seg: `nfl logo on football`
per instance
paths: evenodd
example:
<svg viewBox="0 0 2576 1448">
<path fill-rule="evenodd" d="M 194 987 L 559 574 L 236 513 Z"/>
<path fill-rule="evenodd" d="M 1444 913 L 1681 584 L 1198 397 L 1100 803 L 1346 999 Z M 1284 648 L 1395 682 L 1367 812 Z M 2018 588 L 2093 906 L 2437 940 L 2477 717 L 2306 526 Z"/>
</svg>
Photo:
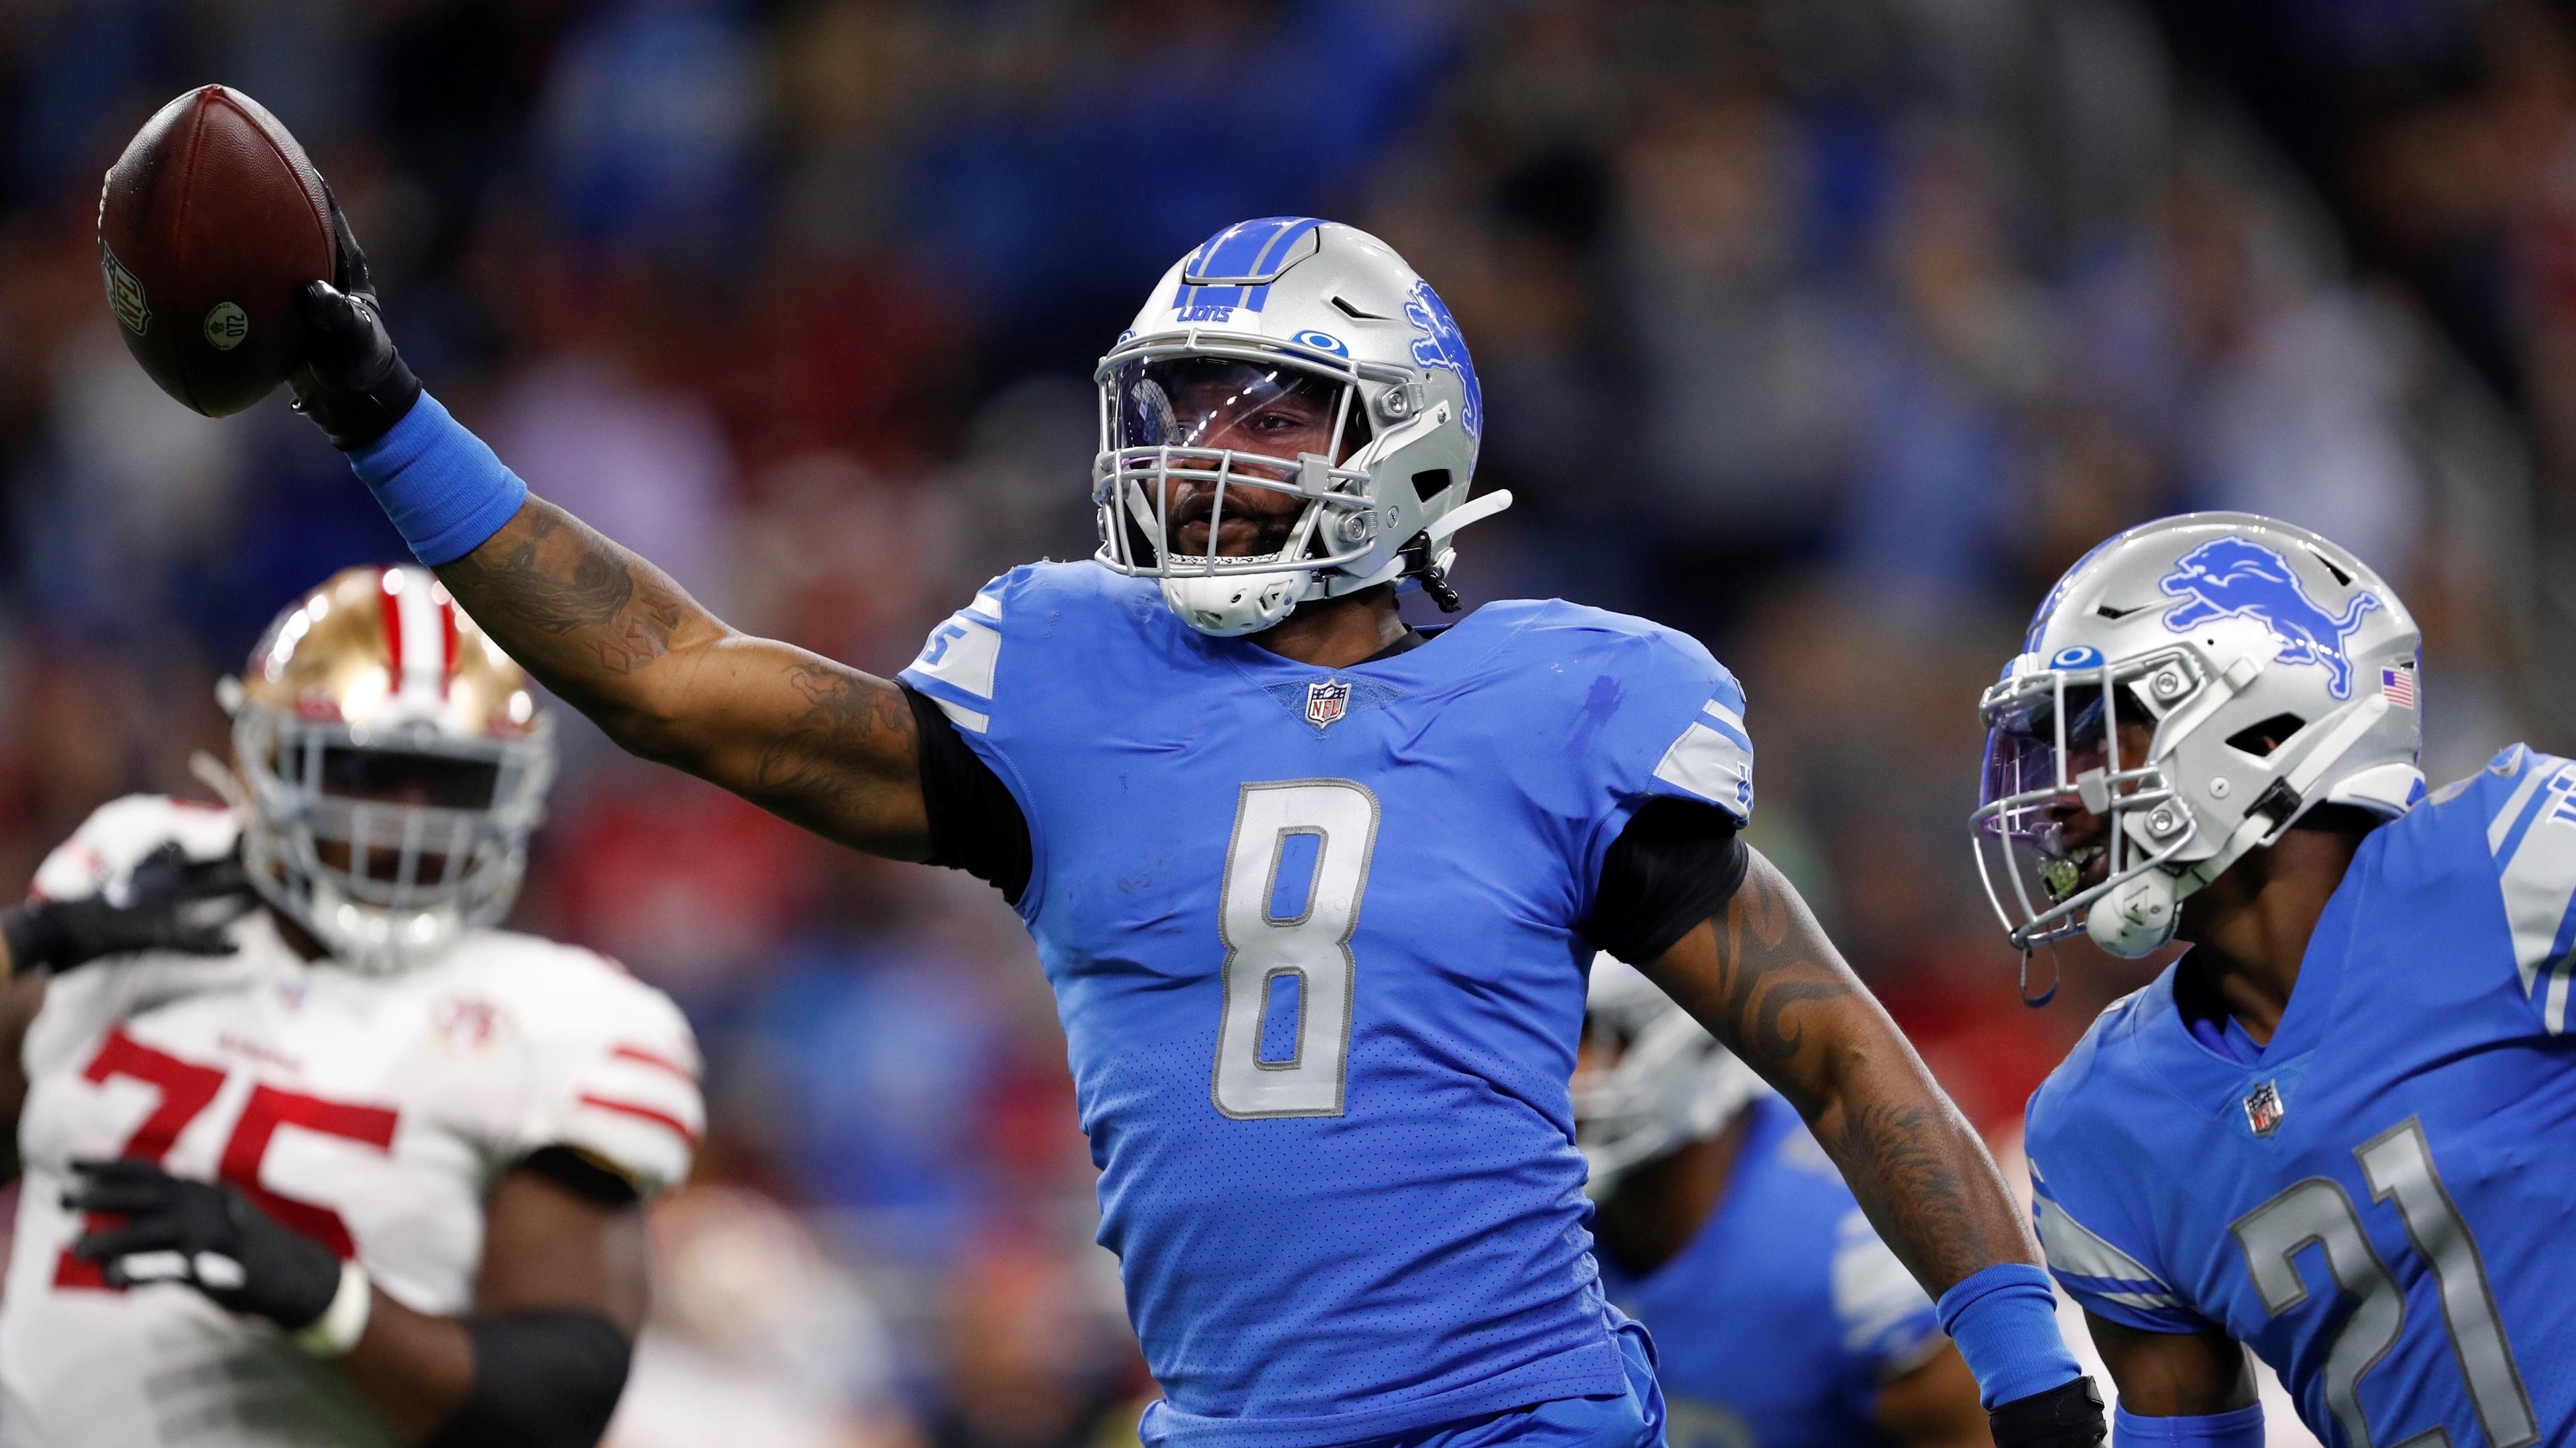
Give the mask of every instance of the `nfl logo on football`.
<svg viewBox="0 0 2576 1448">
<path fill-rule="evenodd" d="M 2244 1100 L 2244 1107 L 2250 1129 L 2258 1138 L 2269 1138 L 2275 1133 L 2283 1118 L 2285 1107 L 2276 1083 L 2268 1081 L 2256 1087 Z"/>
<path fill-rule="evenodd" d="M 1352 686 L 1348 681 L 1329 680 L 1310 683 L 1308 687 L 1305 714 L 1307 722 L 1321 730 L 1342 719 L 1347 711 Z"/>
</svg>

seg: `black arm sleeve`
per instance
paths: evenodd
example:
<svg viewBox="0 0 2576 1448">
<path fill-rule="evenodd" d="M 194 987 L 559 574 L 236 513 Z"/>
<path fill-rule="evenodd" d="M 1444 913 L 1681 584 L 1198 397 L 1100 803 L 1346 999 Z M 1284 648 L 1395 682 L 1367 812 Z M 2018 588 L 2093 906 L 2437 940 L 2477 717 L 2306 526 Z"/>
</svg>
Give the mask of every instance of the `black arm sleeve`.
<svg viewBox="0 0 2576 1448">
<path fill-rule="evenodd" d="M 1025 816 L 1005 784 L 960 736 L 954 724 L 935 702 L 908 685 L 900 685 L 912 710 L 919 742 L 919 772 L 932 847 L 929 863 L 963 870 L 996 886 L 1016 906 L 1032 871 L 1031 840 Z"/>
<path fill-rule="evenodd" d="M 474 1376 L 470 1398 L 421 1448 L 594 1448 L 610 1422 L 628 1374 L 632 1343 L 599 1313 L 577 1310 L 546 1310 L 467 1318 L 463 1324 L 473 1344 Z"/>
<path fill-rule="evenodd" d="M 1665 952 L 1691 930 L 1723 909 L 1743 882 L 1750 860 L 1734 819 L 1714 807 L 1661 796 L 1640 807 L 1605 857 L 1592 912 L 1578 928 L 1594 946 L 1632 964 L 1651 960 Z"/>
</svg>

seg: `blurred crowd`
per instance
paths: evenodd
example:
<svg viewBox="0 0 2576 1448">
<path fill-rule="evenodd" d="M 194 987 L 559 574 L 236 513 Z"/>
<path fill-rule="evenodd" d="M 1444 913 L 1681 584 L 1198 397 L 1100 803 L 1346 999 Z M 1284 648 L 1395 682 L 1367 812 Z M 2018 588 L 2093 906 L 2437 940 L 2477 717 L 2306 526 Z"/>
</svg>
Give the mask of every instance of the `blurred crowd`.
<svg viewBox="0 0 2576 1448">
<path fill-rule="evenodd" d="M 2094 1008 L 2143 976 L 2070 953 L 2065 1000 L 2027 1013 L 1966 849 L 1981 737 L 1973 706 L 2051 579 L 2100 536 L 2188 506 L 2255 509 L 2322 529 L 2391 576 L 2425 624 L 2429 772 L 2455 777 L 2513 738 L 2576 745 L 2564 665 L 2576 606 L 2576 29 L 2528 0 L 2261 0 L 2229 7 L 2061 0 L 0 0 L 0 882 L 16 881 L 96 803 L 139 788 L 189 792 L 188 756 L 228 747 L 212 685 L 296 589 L 400 546 L 341 462 L 279 399 L 222 424 L 185 413 L 128 361 L 102 305 L 93 240 L 97 178 L 145 115 L 180 89 L 218 79 L 256 96 L 304 140 L 356 224 L 414 367 L 537 488 L 663 565 L 731 621 L 887 673 L 991 572 L 1091 550 L 1092 363 L 1174 257 L 1237 218 L 1321 213 L 1375 230 L 1441 288 L 1475 351 L 1491 419 L 1479 477 L 1520 502 L 1468 538 L 1459 586 L 1476 599 L 1546 593 L 1649 614 L 1697 633 L 1745 680 L 1760 758 L 1756 843 L 1790 871 L 1974 1117 L 1999 1133 Z M 578 723 L 519 923 L 612 953 L 686 1004 L 708 1049 L 714 1122 L 699 1180 L 659 1214 L 664 1293 L 616 1443 L 1051 1445 L 1114 1440 L 1149 1387 L 1126 1336 L 1048 995 L 1012 913 L 976 882 L 835 852 L 725 795 L 616 755 Z M 2263 91 L 2292 57 L 2302 109 Z"/>
</svg>

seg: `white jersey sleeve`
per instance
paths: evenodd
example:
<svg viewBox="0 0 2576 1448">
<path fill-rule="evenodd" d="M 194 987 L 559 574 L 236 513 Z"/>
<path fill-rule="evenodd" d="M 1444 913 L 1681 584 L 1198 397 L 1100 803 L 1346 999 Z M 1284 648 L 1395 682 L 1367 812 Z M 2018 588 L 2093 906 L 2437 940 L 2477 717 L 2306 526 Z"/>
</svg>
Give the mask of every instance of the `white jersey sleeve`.
<svg viewBox="0 0 2576 1448">
<path fill-rule="evenodd" d="M 524 1036 L 526 1092 L 500 1146 L 503 1157 L 515 1159 L 548 1147 L 565 1146 L 623 1177 L 648 1197 L 686 1179 L 705 1123 L 698 1049 L 686 1019 L 666 995 L 591 952 L 515 937 L 527 948 L 486 979 L 505 991 Z"/>
<path fill-rule="evenodd" d="M 113 901 L 120 895 L 134 868 L 164 845 L 176 842 L 191 861 L 213 861 L 230 853 L 239 839 L 240 820 L 230 809 L 158 795 L 132 795 L 104 804 L 42 861 L 31 883 L 31 898 L 49 900 L 83 899 L 104 893 Z"/>
</svg>

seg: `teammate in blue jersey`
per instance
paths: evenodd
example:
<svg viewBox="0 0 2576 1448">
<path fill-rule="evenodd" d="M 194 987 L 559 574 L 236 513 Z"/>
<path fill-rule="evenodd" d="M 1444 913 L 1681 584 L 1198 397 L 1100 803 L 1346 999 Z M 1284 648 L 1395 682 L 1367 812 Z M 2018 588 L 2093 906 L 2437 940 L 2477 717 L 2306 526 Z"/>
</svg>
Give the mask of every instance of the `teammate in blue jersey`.
<svg viewBox="0 0 2576 1448">
<path fill-rule="evenodd" d="M 1604 954 L 1594 962 L 1573 1107 L 1598 1211 L 1593 1228 L 1608 1296 L 1653 1332 L 1673 1448 L 1983 1448 L 1991 1442 L 1975 1381 L 1938 1325 L 1934 1305 L 1876 1233 L 1794 1110 L 1638 971 Z"/>
<path fill-rule="evenodd" d="M 946 621 L 897 683 L 725 627 L 657 570 L 527 490 L 409 377 L 356 273 L 307 295 L 313 342 L 297 393 L 457 598 L 507 650 L 627 747 L 711 779 L 825 836 L 873 853 L 967 868 L 998 885 L 1023 915 L 1051 981 L 1100 1178 L 1101 1239 L 1120 1256 L 1132 1321 L 1164 1394 L 1142 1424 L 1152 1444 L 1648 1444 L 1663 1417 L 1643 1335 L 1602 1300 L 1568 1101 L 1589 956 L 1599 946 L 1637 962 L 1798 1101 L 1910 1265 L 1934 1291 L 2010 1442 L 2098 1442 L 2101 1409 L 2059 1340 L 2034 1242 L 1980 1145 L 1778 874 L 1735 837 L 1754 800 L 1738 686 L 1694 641 L 1642 622 L 1557 602 L 1490 604 L 1432 637 L 1405 627 L 1394 593 L 1413 583 L 1446 602 L 1452 535 L 1507 499 L 1467 499 L 1484 406 L 1467 351 L 1439 297 L 1381 242 L 1344 226 L 1284 217 L 1231 226 L 1175 264 L 1099 368 L 1105 438 L 1093 471 L 1103 542 L 1095 560 L 1014 569 Z"/>
<path fill-rule="evenodd" d="M 2121 1394 L 2115 1442 L 2255 1445 L 2263 1436 L 2242 1343 L 2280 1373 L 2309 1429 L 2335 1447 L 2576 1443 L 2576 1307 L 2565 1240 L 2576 1139 L 2576 1051 L 2565 1035 L 2576 894 L 2576 766 L 2515 746 L 2475 777 L 2426 796 L 2418 770 L 2418 629 L 2387 584 L 2348 552 L 2305 530 L 2247 515 L 2203 514 L 2152 523 L 2103 544 L 2053 590 L 1983 712 L 1993 731 L 1980 845 L 2038 861 L 1988 874 L 2016 944 L 2086 933 L 2114 953 L 2139 957 L 2178 937 L 2193 947 L 2149 986 L 2110 1007 L 2029 1104 L 2026 1140 L 2049 1265 L 2081 1305 Z"/>
</svg>

